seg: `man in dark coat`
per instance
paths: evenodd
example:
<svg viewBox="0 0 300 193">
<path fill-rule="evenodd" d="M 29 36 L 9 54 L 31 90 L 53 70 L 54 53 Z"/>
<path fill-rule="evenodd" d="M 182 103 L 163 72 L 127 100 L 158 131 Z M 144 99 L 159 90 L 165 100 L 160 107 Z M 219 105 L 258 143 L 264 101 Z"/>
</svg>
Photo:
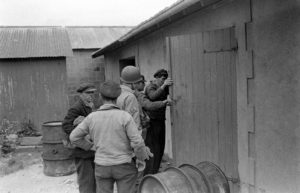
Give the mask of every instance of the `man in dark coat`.
<svg viewBox="0 0 300 193">
<path fill-rule="evenodd" d="M 146 81 L 144 76 L 142 75 L 141 74 L 142 79 L 136 83 L 133 84 L 134 90 L 134 94 L 136 97 L 140 105 L 140 111 L 141 125 L 143 130 L 142 135 L 142 136 L 145 140 L 146 135 L 146 131 L 150 126 L 150 119 L 147 113 L 147 111 L 152 111 L 159 110 L 166 107 L 166 106 L 171 104 L 172 100 L 168 99 L 161 101 L 152 101 L 148 99 L 144 92 L 145 84 Z"/>
<path fill-rule="evenodd" d="M 150 125 L 150 119 L 146 111 L 153 111 L 161 109 L 166 107 L 166 106 L 171 104 L 171 100 L 167 99 L 163 101 L 150 101 L 146 96 L 144 92 L 145 84 L 146 81 L 144 76 L 142 74 L 141 76 L 142 78 L 137 82 L 133 84 L 134 90 L 134 94 L 136 97 L 139 103 L 140 107 L 140 117 L 142 129 L 142 136 L 145 141 L 147 134 L 147 130 L 149 129 Z M 139 171 L 136 185 L 138 186 L 140 183 L 144 174 L 144 171 Z M 141 163 L 140 164 L 145 166 L 145 162 Z"/>
<path fill-rule="evenodd" d="M 85 84 L 81 84 L 77 91 L 80 95 L 79 100 L 69 109 L 67 114 L 63 122 L 62 127 L 68 137 L 73 130 L 87 115 L 91 113 L 94 106 L 93 102 L 95 89 L 94 85 L 87 83 L 83 83 Z M 73 151 L 73 155 L 75 160 L 75 164 L 77 172 L 78 177 L 77 178 L 80 193 L 96 193 L 96 188 L 94 168 L 95 168 L 94 163 L 94 158 L 95 152 L 90 150 L 86 151 L 80 148 L 76 147 Z M 89 140 L 88 138 L 84 140 Z"/>
<path fill-rule="evenodd" d="M 148 110 L 147 113 L 150 118 L 150 127 L 147 131 L 146 140 L 144 141 L 154 155 L 153 157 L 146 161 L 146 167 L 144 171 L 144 175 L 150 174 L 154 174 L 158 172 L 162 158 L 164 153 L 165 143 L 165 123 L 166 105 L 156 110 Z M 163 69 L 159 69 L 154 75 L 155 80 L 150 82 L 150 84 L 146 87 L 145 91 L 146 97 L 152 101 L 152 102 L 157 101 L 166 101 L 168 97 L 169 92 L 169 88 L 173 83 L 172 79 L 168 79 L 168 72 Z"/>
</svg>

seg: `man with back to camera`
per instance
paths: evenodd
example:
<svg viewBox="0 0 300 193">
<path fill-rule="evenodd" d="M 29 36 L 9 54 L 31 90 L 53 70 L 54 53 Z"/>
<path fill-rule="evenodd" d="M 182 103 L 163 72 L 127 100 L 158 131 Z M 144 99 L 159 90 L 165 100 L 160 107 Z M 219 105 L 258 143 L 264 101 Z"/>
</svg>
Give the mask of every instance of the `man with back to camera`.
<svg viewBox="0 0 300 193">
<path fill-rule="evenodd" d="M 145 145 L 144 142 L 132 117 L 129 113 L 120 109 L 116 104 L 116 100 L 121 93 L 121 89 L 120 85 L 112 81 L 106 81 L 101 85 L 100 90 L 101 95 L 104 104 L 96 111 L 87 116 L 72 132 L 70 135 L 71 142 L 80 147 L 86 150 L 94 149 L 96 151 L 95 158 L 95 172 L 97 188 L 97 193 L 113 193 L 114 182 L 116 182 L 119 193 L 130 193 L 134 192 L 137 175 L 137 170 L 133 156 L 135 155 L 137 159 L 143 161 L 153 155 Z M 82 140 L 86 135 L 90 135 L 94 143 Z"/>
<path fill-rule="evenodd" d="M 82 83 L 77 90 L 78 93 L 80 93 L 78 102 L 77 100 L 68 111 L 65 117 L 63 122 L 62 127 L 66 134 L 69 136 L 76 126 L 87 116 L 91 113 L 94 107 L 93 98 L 94 100 L 94 93 L 96 89 L 94 85 L 89 83 Z M 79 193 L 96 193 L 96 186 L 94 170 L 94 157 L 95 151 L 86 151 L 78 147 L 73 150 L 72 155 L 74 157 L 77 174 L 77 180 L 79 187 Z"/>
<path fill-rule="evenodd" d="M 145 143 L 149 147 L 151 151 L 154 155 L 153 157 L 146 161 L 146 167 L 144 171 L 144 175 L 151 174 L 156 174 L 159 170 L 161 161 L 164 153 L 165 143 L 165 122 L 166 106 L 156 110 L 152 110 L 146 111 L 150 118 L 150 127 L 147 132 Z M 145 91 L 146 97 L 153 101 L 163 101 L 167 100 L 169 93 L 169 86 L 173 86 L 173 81 L 170 79 L 168 79 L 168 72 L 164 69 L 159 69 L 154 75 L 155 80 L 150 82 L 150 84 L 146 87 Z"/>
</svg>

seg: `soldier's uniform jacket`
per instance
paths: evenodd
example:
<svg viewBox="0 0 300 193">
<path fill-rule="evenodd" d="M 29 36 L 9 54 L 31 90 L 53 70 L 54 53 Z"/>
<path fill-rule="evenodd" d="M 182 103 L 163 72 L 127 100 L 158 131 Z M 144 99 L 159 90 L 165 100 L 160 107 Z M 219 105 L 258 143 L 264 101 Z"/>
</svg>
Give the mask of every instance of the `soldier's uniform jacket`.
<svg viewBox="0 0 300 193">
<path fill-rule="evenodd" d="M 121 95 L 117 98 L 117 105 L 120 109 L 125 111 L 129 113 L 133 118 L 138 128 L 138 130 L 142 130 L 140 119 L 139 104 L 136 97 L 135 98 L 134 92 L 132 89 L 124 85 L 121 85 L 121 89 L 122 89 Z"/>
</svg>

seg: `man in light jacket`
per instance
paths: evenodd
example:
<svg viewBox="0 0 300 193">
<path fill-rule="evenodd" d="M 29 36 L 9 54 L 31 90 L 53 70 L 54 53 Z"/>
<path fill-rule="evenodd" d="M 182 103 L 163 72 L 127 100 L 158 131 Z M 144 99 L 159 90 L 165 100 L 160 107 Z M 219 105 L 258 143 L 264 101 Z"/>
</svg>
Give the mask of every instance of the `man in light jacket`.
<svg viewBox="0 0 300 193">
<path fill-rule="evenodd" d="M 120 108 L 121 109 L 127 111 L 133 118 L 141 134 L 142 130 L 142 129 L 140 121 L 140 117 L 139 104 L 136 97 L 135 97 L 133 88 L 133 84 L 138 81 L 141 80 L 141 76 L 140 72 L 138 68 L 134 66 L 127 66 L 122 70 L 120 79 L 121 81 L 121 89 L 122 91 L 120 95 L 117 100 L 117 104 Z"/>
<path fill-rule="evenodd" d="M 87 150 L 95 150 L 95 172 L 97 188 L 97 193 L 113 193 L 114 182 L 116 182 L 118 190 L 118 193 L 130 193 L 134 191 L 137 175 L 137 168 L 133 156 L 135 155 L 137 159 L 144 161 L 145 159 L 149 159 L 149 156 L 153 156 L 145 144 L 131 115 L 127 112 L 120 109 L 116 104 L 116 100 L 121 93 L 120 85 L 112 81 L 105 81 L 100 88 L 100 93 L 104 103 L 97 111 L 90 114 L 73 130 L 70 136 L 70 141 L 77 146 Z M 87 135 L 90 135 L 93 143 L 81 140 Z"/>
</svg>

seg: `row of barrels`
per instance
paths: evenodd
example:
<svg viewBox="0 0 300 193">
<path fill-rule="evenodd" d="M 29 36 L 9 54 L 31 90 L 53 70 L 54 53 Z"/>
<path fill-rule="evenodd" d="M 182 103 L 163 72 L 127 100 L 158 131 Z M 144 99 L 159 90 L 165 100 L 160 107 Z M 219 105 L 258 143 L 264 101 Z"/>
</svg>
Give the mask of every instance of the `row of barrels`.
<svg viewBox="0 0 300 193">
<path fill-rule="evenodd" d="M 139 186 L 138 192 L 141 193 L 229 193 L 230 191 L 228 181 L 226 177 L 220 168 L 215 164 L 211 162 L 206 161 L 198 163 L 197 165 L 184 164 L 178 167 L 169 167 L 163 172 L 157 174 L 151 175 L 146 175 L 142 180 Z"/>
</svg>

